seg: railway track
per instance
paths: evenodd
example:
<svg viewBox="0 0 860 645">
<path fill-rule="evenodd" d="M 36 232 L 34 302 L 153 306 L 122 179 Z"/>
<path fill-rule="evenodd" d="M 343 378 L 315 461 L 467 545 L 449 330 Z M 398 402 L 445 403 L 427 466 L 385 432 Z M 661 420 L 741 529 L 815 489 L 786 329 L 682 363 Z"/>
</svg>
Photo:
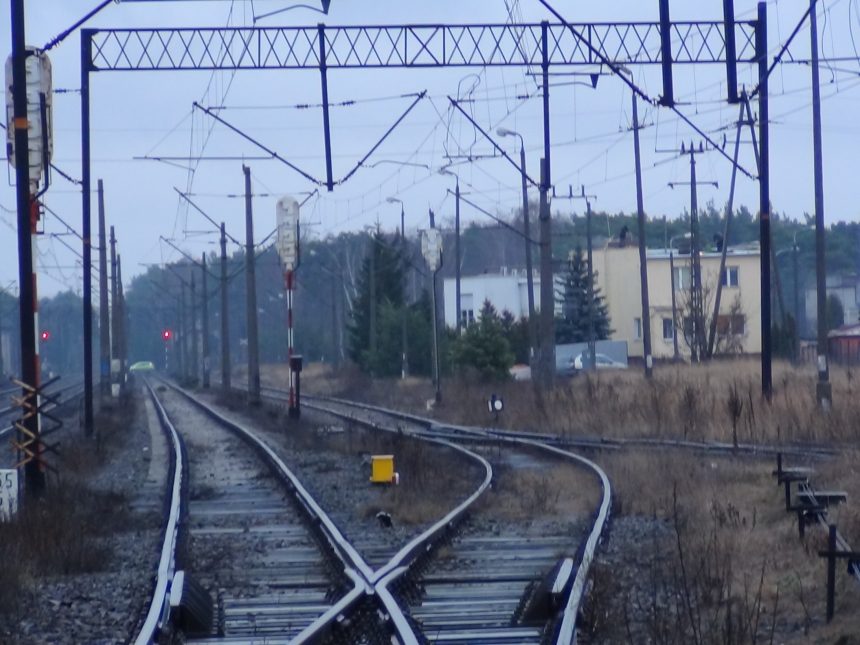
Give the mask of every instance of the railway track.
<svg viewBox="0 0 860 645">
<path fill-rule="evenodd" d="M 165 515 L 167 529 L 153 599 L 146 624 L 138 636 L 137 643 L 154 642 L 160 635 L 187 623 L 178 585 L 186 579 L 180 565 L 193 572 L 200 587 L 217 592 L 217 620 L 203 637 L 188 638 L 202 643 L 259 642 L 419 643 L 423 641 L 392 596 L 388 586 L 398 581 L 436 542 L 444 537 L 461 514 L 487 489 L 492 474 L 488 463 L 474 455 L 485 467 L 485 479 L 469 498 L 374 569 L 361 555 L 361 539 L 350 542 L 271 447 L 254 432 L 230 420 L 175 387 L 161 388 L 159 395 L 149 387 L 161 419 L 174 447 L 171 506 Z M 187 445 L 187 467 L 183 467 L 181 444 Z M 462 447 L 450 448 L 468 454 Z"/>
<path fill-rule="evenodd" d="M 444 556 L 430 558 L 405 577 L 397 589 L 400 603 L 421 629 L 425 640 L 436 643 L 569 643 L 575 641 L 577 615 L 584 598 L 589 567 L 608 518 L 611 494 L 608 478 L 595 463 L 554 445 L 522 437 L 499 438 L 484 430 L 443 427 L 426 419 L 385 409 L 340 400 L 306 397 L 306 406 L 355 423 L 379 429 L 472 444 L 506 468 L 522 461 L 524 452 L 532 458 L 539 452 L 539 468 L 548 454 L 566 464 L 572 462 L 596 478 L 602 490 L 597 505 L 576 528 L 564 523 L 531 521 L 501 526 L 491 518 L 498 508 L 471 514 L 446 546 Z M 277 401 L 283 401 L 287 393 L 264 387 L 264 394 Z"/>
</svg>

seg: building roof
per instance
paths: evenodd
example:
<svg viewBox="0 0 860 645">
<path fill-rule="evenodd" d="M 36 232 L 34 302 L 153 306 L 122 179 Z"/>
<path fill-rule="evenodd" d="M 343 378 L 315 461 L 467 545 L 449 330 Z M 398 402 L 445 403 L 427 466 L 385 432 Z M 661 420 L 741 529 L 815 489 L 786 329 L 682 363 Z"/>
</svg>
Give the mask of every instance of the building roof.
<svg viewBox="0 0 860 645">
<path fill-rule="evenodd" d="M 860 337 L 860 324 L 854 323 L 856 324 L 847 324 L 833 330 L 828 333 L 828 338 L 837 338 Z"/>
<path fill-rule="evenodd" d="M 726 252 L 727 257 L 760 257 L 760 251 L 758 246 L 752 247 L 745 245 L 743 246 L 729 247 Z M 662 248 L 653 249 L 646 249 L 646 258 L 658 260 L 663 259 L 669 260 L 670 250 Z M 721 252 L 713 251 L 702 251 L 701 256 L 703 259 L 708 258 L 721 258 Z M 676 249 L 674 249 L 674 258 L 685 258 L 689 257 L 689 252 L 683 253 Z"/>
</svg>

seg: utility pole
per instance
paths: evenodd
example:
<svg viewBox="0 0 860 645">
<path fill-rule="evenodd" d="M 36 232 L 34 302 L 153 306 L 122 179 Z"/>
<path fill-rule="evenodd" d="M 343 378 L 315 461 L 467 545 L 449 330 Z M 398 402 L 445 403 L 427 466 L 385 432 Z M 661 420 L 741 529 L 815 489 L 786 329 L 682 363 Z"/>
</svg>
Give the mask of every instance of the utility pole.
<svg viewBox="0 0 860 645">
<path fill-rule="evenodd" d="M 220 323 L 221 331 L 221 374 L 222 388 L 227 389 L 231 389 L 231 368 L 229 338 L 229 317 L 228 298 L 226 234 L 225 223 L 220 223 L 220 247 L 221 257 L 220 268 L 221 272 L 220 277 L 221 317 Z"/>
<path fill-rule="evenodd" d="M 402 352 L 401 363 L 401 378 L 406 379 L 408 372 L 408 342 L 407 319 L 408 310 L 407 307 L 407 297 L 406 293 L 407 289 L 407 268 L 409 260 L 407 256 L 408 252 L 408 246 L 405 234 L 405 215 L 403 203 L 401 201 L 401 237 L 402 251 L 405 263 L 403 274 L 403 284 L 401 326 L 402 326 L 401 335 Z"/>
<path fill-rule="evenodd" d="M 710 359 L 714 353 L 718 317 L 721 304 L 723 275 L 725 271 L 728 246 L 730 237 L 731 225 L 733 217 L 733 203 L 735 190 L 740 138 L 743 125 L 744 103 L 741 103 L 737 126 L 730 186 L 729 197 L 727 205 L 723 232 L 720 263 L 714 301 L 714 310 L 710 325 L 707 349 L 707 355 Z M 745 93 L 742 99 L 746 100 Z"/>
<path fill-rule="evenodd" d="M 14 130 L 19 272 L 19 321 L 20 329 L 22 396 L 34 409 L 38 404 L 38 392 L 40 381 L 38 360 L 35 279 L 33 260 L 34 201 L 31 195 L 29 164 L 28 115 L 27 105 L 24 0 L 12 0 L 11 6 L 13 121 Z M 27 414 L 22 410 L 22 428 L 18 433 L 18 444 L 27 444 L 33 456 L 27 461 L 25 468 L 26 490 L 38 497 L 44 490 L 46 484 L 44 468 L 41 460 L 43 449 L 41 441 L 39 413 Z M 84 272 L 85 283 L 89 276 Z"/>
<path fill-rule="evenodd" d="M 376 360 L 377 342 L 376 328 L 377 324 L 376 279 L 376 237 L 371 233 L 370 262 L 370 300 L 369 304 L 370 308 L 369 315 L 369 346 L 372 363 Z M 371 374 L 374 372 L 371 366 Z"/>
<path fill-rule="evenodd" d="M 537 321 L 535 317 L 532 251 L 532 242 L 530 232 L 529 209 L 524 141 L 520 136 L 521 141 L 520 154 L 523 209 L 523 221 L 525 244 L 525 253 L 528 311 L 529 321 L 528 326 L 530 346 L 529 363 L 531 368 L 535 369 L 534 360 L 535 352 L 538 344 L 537 337 Z"/>
<path fill-rule="evenodd" d="M 810 31 L 811 53 L 813 125 L 813 154 L 815 209 L 816 282 L 817 296 L 817 355 L 818 380 L 816 390 L 819 406 L 826 411 L 830 409 L 832 402 L 832 389 L 829 381 L 826 292 L 825 238 L 824 217 L 823 169 L 818 42 L 816 7 L 816 0 L 810 0 Z"/>
<path fill-rule="evenodd" d="M 770 244 L 771 240 L 770 223 L 769 141 L 769 104 L 768 71 L 767 18 L 767 2 L 760 0 L 757 6 L 757 14 L 755 44 L 758 67 L 759 93 L 759 185 L 760 191 L 759 218 L 760 258 L 761 274 L 760 278 L 761 290 L 761 331 L 762 341 L 761 364 L 762 393 L 769 402 L 772 397 L 771 313 L 770 292 Z"/>
<path fill-rule="evenodd" d="M 631 92 L 632 100 L 632 109 L 637 203 L 637 223 L 640 272 L 640 287 L 642 312 L 641 316 L 643 339 L 643 352 L 646 378 L 650 378 L 652 374 L 653 364 L 651 341 L 650 310 L 647 266 L 645 220 L 641 166 L 640 145 L 638 115 L 638 103 L 636 94 Z"/>
<path fill-rule="evenodd" d="M 99 263 L 99 286 L 100 372 L 100 393 L 103 400 L 110 395 L 110 356 L 111 352 L 110 335 L 110 315 L 108 289 L 107 247 L 103 182 L 100 178 L 97 183 L 98 189 Z"/>
<path fill-rule="evenodd" d="M 596 350 L 594 320 L 594 284 L 593 261 L 592 228 L 591 230 L 592 216 L 590 201 L 586 196 L 586 224 L 587 246 L 587 266 L 588 284 L 587 288 L 588 306 L 588 333 L 589 369 L 596 370 Z M 583 197 L 585 197 L 584 186 L 582 190 Z"/>
<path fill-rule="evenodd" d="M 542 158 L 541 163 L 540 217 L 540 274 L 541 278 L 540 293 L 541 308 L 540 313 L 540 345 L 541 385 L 545 388 L 552 388 L 555 375 L 554 303 L 554 290 L 552 264 L 551 231 L 548 197 L 547 168 L 546 160 Z"/>
<path fill-rule="evenodd" d="M 115 228 L 112 224 L 110 227 L 110 251 L 111 273 L 110 277 L 111 285 L 111 376 L 112 386 L 116 381 L 114 366 L 119 358 L 119 322 L 118 301 L 117 266 L 116 245 Z"/>
<path fill-rule="evenodd" d="M 544 153 L 540 165 L 540 235 L 541 311 L 540 355 L 543 368 L 542 385 L 547 389 L 552 388 L 555 378 L 555 331 L 554 316 L 555 294 L 552 263 L 551 216 L 548 195 L 551 185 L 551 140 L 550 117 L 549 52 L 549 22 L 541 21 L 541 54 L 543 126 Z"/>
<path fill-rule="evenodd" d="M 799 295 L 799 283 L 798 260 L 799 250 L 795 234 L 792 251 L 793 277 L 794 290 L 793 294 L 794 328 L 793 359 L 796 364 L 800 361 L 800 318 Z"/>
<path fill-rule="evenodd" d="M 203 297 L 202 306 L 202 339 L 203 367 L 202 384 L 203 388 L 210 388 L 210 353 L 209 308 L 208 275 L 206 253 L 202 253 L 202 293 Z"/>
<path fill-rule="evenodd" d="M 696 168 L 695 159 L 695 150 L 691 141 L 690 149 L 691 195 L 691 285 L 692 289 L 691 296 L 691 316 L 693 324 L 692 357 L 692 362 L 700 362 L 703 357 L 703 315 L 701 265 L 697 200 Z"/>
<path fill-rule="evenodd" d="M 184 385 L 187 380 L 188 376 L 188 353 L 186 305 L 186 286 L 183 280 L 180 285 L 180 305 L 179 338 L 180 342 L 179 363 L 179 368 L 180 378 Z"/>
<path fill-rule="evenodd" d="M 122 280 L 121 259 L 121 254 L 117 253 L 117 291 L 118 299 L 117 303 L 118 321 L 119 375 L 118 379 L 120 386 L 120 392 L 124 389 L 125 383 L 127 351 L 126 342 L 126 313 Z"/>
<path fill-rule="evenodd" d="M 461 291 L 461 263 L 460 240 L 460 194 L 459 177 L 456 177 L 455 190 L 455 271 L 456 325 L 457 336 L 460 337 L 462 330 L 462 314 Z"/>
<path fill-rule="evenodd" d="M 191 312 L 191 348 L 190 377 L 192 385 L 196 385 L 198 381 L 199 365 L 198 342 L 197 315 L 197 301 L 195 271 L 191 267 L 190 286 Z"/>
<path fill-rule="evenodd" d="M 250 168 L 243 165 L 243 170 L 245 182 L 246 240 L 246 271 L 248 347 L 248 378 L 249 404 L 256 405 L 260 403 L 260 382 L 258 332 L 255 270 L 255 260 L 253 230 L 253 217 Z"/>
</svg>

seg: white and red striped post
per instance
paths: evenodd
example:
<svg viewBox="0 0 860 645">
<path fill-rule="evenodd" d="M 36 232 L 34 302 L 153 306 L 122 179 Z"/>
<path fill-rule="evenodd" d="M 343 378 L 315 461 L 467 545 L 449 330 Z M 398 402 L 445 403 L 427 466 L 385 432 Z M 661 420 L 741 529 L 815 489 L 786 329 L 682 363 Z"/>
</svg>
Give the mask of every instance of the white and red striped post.
<svg viewBox="0 0 860 645">
<path fill-rule="evenodd" d="M 293 319 L 293 301 L 294 279 L 294 271 L 289 267 L 285 272 L 285 282 L 287 298 L 287 334 L 289 377 L 289 409 L 292 413 L 296 406 L 295 395 L 295 376 L 292 369 L 292 359 L 294 352 Z"/>
</svg>

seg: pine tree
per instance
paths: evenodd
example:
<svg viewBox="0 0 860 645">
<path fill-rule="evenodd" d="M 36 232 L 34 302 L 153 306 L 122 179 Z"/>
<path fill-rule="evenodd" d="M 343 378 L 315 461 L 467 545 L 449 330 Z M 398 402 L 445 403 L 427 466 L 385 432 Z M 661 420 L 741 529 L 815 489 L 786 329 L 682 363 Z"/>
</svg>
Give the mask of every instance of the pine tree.
<svg viewBox="0 0 860 645">
<path fill-rule="evenodd" d="M 556 343 L 587 342 L 589 338 L 588 301 L 588 266 L 581 247 L 576 247 L 573 258 L 569 261 L 562 288 L 556 291 L 556 297 L 562 307 L 562 315 L 556 318 Z M 612 332 L 607 306 L 596 284 L 597 273 L 592 276 L 594 282 L 593 291 L 593 320 L 595 340 L 607 339 Z"/>
<path fill-rule="evenodd" d="M 515 358 L 504 332 L 501 320 L 496 310 L 489 301 L 485 300 L 482 307 L 479 320 L 475 323 L 468 326 L 460 338 L 456 339 L 451 349 L 452 363 L 459 369 L 473 369 L 483 380 L 503 380 L 509 377 L 509 369 L 514 363 Z"/>
<path fill-rule="evenodd" d="M 405 268 L 398 243 L 386 240 L 378 231 L 372 236 L 369 252 L 363 263 L 357 283 L 357 294 L 354 300 L 348 332 L 350 358 L 364 371 L 381 376 L 390 376 L 400 373 L 401 332 L 399 315 L 404 302 L 402 275 Z M 375 312 L 375 330 L 371 339 L 371 290 L 375 292 L 374 304 Z M 373 286 L 371 272 L 375 281 Z"/>
</svg>

